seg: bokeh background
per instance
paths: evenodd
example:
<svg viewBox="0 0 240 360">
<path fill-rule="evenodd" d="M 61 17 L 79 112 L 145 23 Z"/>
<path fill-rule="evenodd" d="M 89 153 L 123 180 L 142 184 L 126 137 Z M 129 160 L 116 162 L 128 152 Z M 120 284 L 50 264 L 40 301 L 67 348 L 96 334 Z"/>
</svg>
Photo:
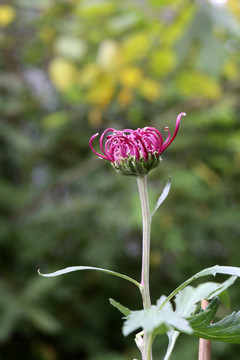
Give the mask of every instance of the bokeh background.
<svg viewBox="0 0 240 360">
<path fill-rule="evenodd" d="M 172 188 L 168 198 L 155 215 L 152 230 L 151 283 L 153 304 L 163 294 L 167 294 L 183 281 L 201 269 L 217 264 L 240 266 L 240 185 L 240 0 L 224 0 L 57 0 L 0 1 L 0 111 L 0 316 L 0 358 L 6 360 L 21 358 L 29 360 L 124 360 L 139 358 L 134 342 L 134 335 L 124 338 L 121 333 L 122 320 L 120 314 L 107 302 L 110 296 L 132 309 L 141 309 L 141 300 L 135 287 L 121 279 L 93 272 L 79 272 L 52 279 L 41 278 L 36 274 L 39 267 L 43 273 L 74 265 L 87 265 L 107 268 L 124 273 L 139 280 L 141 251 L 141 214 L 135 177 L 119 176 L 106 161 L 100 161 L 89 149 L 88 142 L 91 135 L 108 127 L 121 129 L 154 126 L 163 132 L 166 125 L 173 130 L 178 113 L 185 111 L 188 117 L 182 119 L 179 133 L 173 144 L 165 152 L 160 166 L 149 175 L 150 200 L 152 208 L 170 174 L 172 178 Z M 197 339 L 181 336 L 171 359 L 189 360 L 197 357 Z M 239 359 L 239 346 L 214 342 L 212 359 Z M 230 293 L 232 310 L 240 309 L 240 290 L 238 282 Z M 154 349 L 156 359 L 162 359 L 167 342 L 164 337 L 156 341 Z"/>
</svg>

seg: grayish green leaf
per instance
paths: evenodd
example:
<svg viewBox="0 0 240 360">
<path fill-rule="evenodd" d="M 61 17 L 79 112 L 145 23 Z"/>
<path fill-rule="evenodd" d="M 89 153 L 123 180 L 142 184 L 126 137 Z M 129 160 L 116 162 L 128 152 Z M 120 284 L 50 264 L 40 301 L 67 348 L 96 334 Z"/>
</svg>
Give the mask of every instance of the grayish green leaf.
<svg viewBox="0 0 240 360">
<path fill-rule="evenodd" d="M 163 308 L 167 302 L 171 299 L 180 291 L 193 281 L 201 277 L 207 276 L 210 275 L 216 276 L 216 274 L 220 274 L 231 275 L 235 276 L 240 277 L 240 267 L 224 266 L 215 265 L 215 266 L 208 268 L 205 269 L 199 272 L 187 280 L 175 289 L 164 301 L 161 306 L 161 308 Z"/>
<path fill-rule="evenodd" d="M 152 212 L 151 216 L 153 216 L 156 211 L 166 198 L 168 196 L 171 186 L 171 179 L 169 176 L 169 179 L 162 192 L 162 193 L 159 198 Z"/>
<path fill-rule="evenodd" d="M 230 315 L 217 322 L 218 323 L 211 324 L 211 321 L 216 312 L 218 306 L 215 298 L 204 312 L 203 311 L 198 314 L 191 317 L 189 321 L 194 331 L 193 336 L 204 338 L 210 340 L 222 341 L 230 343 L 236 343 L 240 344 L 240 311 L 234 312 Z"/>
<path fill-rule="evenodd" d="M 132 311 L 118 302 L 111 298 L 109 300 L 111 305 L 119 310 L 123 315 L 128 316 L 131 312 Z"/>
<path fill-rule="evenodd" d="M 141 286 L 142 285 L 135 280 L 125 275 L 109 270 L 101 268 L 86 266 L 71 266 L 73 267 L 68 267 L 64 269 L 59 270 L 52 273 L 44 274 L 41 273 L 39 269 L 38 271 L 39 275 L 43 276 L 44 277 L 53 277 L 58 276 L 69 273 L 70 272 L 85 270 L 94 270 L 102 272 L 119 277 L 129 281 L 133 283 L 139 287 L 140 288 Z"/>
<path fill-rule="evenodd" d="M 208 282 L 200 285 L 195 288 L 191 286 L 187 286 L 181 291 L 177 293 L 175 299 L 176 309 L 176 313 L 181 316 L 188 317 L 196 310 L 197 303 L 203 299 L 207 299 L 212 298 L 218 295 L 224 291 L 234 283 L 237 277 L 236 276 L 232 276 L 224 282 L 222 284 L 213 282 Z M 167 360 L 170 356 L 172 352 L 178 337 L 180 335 L 179 331 L 171 330 L 167 333 L 169 340 L 168 348 L 164 360 Z"/>
<path fill-rule="evenodd" d="M 160 307 L 162 303 L 163 303 L 166 298 L 165 294 L 164 296 L 163 294 L 157 301 L 156 306 L 159 307 Z M 173 311 L 172 305 L 169 301 L 164 307 L 164 309 L 169 311 Z"/>
<path fill-rule="evenodd" d="M 157 306 L 152 306 L 151 308 L 143 310 L 131 312 L 127 319 L 124 323 L 123 328 L 123 334 L 126 336 L 137 329 L 141 328 L 148 333 L 159 334 L 166 333 L 170 329 L 174 328 L 182 332 L 190 334 L 192 330 L 188 323 L 188 321 L 174 312 L 167 310 L 160 310 Z"/>
</svg>

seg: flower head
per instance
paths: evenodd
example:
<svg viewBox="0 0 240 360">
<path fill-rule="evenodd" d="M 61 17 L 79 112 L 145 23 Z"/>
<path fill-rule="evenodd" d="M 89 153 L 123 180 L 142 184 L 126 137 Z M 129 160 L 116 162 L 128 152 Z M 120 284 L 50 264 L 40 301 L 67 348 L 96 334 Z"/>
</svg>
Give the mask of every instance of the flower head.
<svg viewBox="0 0 240 360">
<path fill-rule="evenodd" d="M 99 158 L 110 161 L 115 170 L 127 175 L 142 176 L 148 173 L 150 170 L 159 165 L 161 159 L 160 156 L 163 152 L 172 142 L 176 136 L 179 128 L 181 117 L 187 115 L 184 113 L 180 113 L 177 118 L 174 132 L 172 136 L 168 127 L 164 127 L 167 134 L 167 138 L 163 143 L 163 137 L 160 131 L 153 127 L 138 128 L 137 130 L 127 129 L 122 130 L 122 131 L 111 128 L 105 130 L 100 137 L 100 147 L 102 154 L 95 151 L 92 145 L 93 140 L 99 135 L 98 133 L 92 136 L 89 142 L 90 147 L 95 154 L 99 156 Z"/>
</svg>

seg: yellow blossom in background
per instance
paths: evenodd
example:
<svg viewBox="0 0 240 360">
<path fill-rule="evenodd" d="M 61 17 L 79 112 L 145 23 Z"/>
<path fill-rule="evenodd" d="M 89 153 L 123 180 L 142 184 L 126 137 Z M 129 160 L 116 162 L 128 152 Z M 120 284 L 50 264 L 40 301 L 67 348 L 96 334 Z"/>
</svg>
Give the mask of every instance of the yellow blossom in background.
<svg viewBox="0 0 240 360">
<path fill-rule="evenodd" d="M 172 71 L 176 64 L 176 56 L 172 50 L 170 49 L 162 49 L 162 50 L 155 53 L 154 53 L 150 59 L 149 64 L 151 71 L 154 75 L 163 77 L 169 73 L 171 71 Z"/>
<path fill-rule="evenodd" d="M 86 98 L 87 101 L 92 104 L 97 104 L 104 108 L 105 107 L 109 104 L 113 97 L 115 91 L 113 82 L 108 78 L 103 78 L 100 82 L 95 84 L 95 86 L 91 88 L 89 92 L 87 93 Z"/>
<path fill-rule="evenodd" d="M 230 80 L 233 80 L 239 78 L 239 71 L 238 67 L 236 63 L 232 61 L 227 61 L 229 62 L 226 62 L 223 68 L 223 73 L 226 78 Z"/>
<path fill-rule="evenodd" d="M 48 69 L 51 80 L 58 90 L 62 91 L 66 91 L 70 90 L 73 85 L 76 84 L 76 79 L 78 75 L 78 72 L 76 66 L 71 62 L 63 58 L 58 57 L 60 58 L 55 58 L 50 62 L 49 67 Z"/>
<path fill-rule="evenodd" d="M 160 85 L 157 82 L 150 79 L 144 79 L 142 82 L 139 90 L 142 95 L 148 100 L 150 101 L 154 101 L 158 99 L 161 93 L 162 89 Z"/>
<path fill-rule="evenodd" d="M 203 73 L 197 72 L 183 72 L 178 76 L 177 80 L 176 85 L 179 91 L 184 95 L 190 97 L 194 97 L 205 98 L 210 100 L 214 100 L 219 98 L 222 93 L 220 85 L 211 77 Z"/>
<path fill-rule="evenodd" d="M 240 5 L 238 0 L 228 0 L 227 3 L 228 7 L 233 14 L 239 18 L 240 18 Z"/>
<path fill-rule="evenodd" d="M 130 67 L 128 68 L 124 68 L 119 74 L 119 82 L 123 85 L 127 87 L 135 88 L 138 87 L 141 81 L 142 77 L 142 73 L 140 69 L 135 67 Z"/>
<path fill-rule="evenodd" d="M 12 23 L 16 17 L 16 12 L 15 8 L 9 5 L 0 5 L 0 27 L 5 27 Z"/>
<path fill-rule="evenodd" d="M 102 109 L 99 107 L 95 107 L 91 108 L 88 114 L 88 119 L 91 126 L 96 127 L 100 126 L 102 121 Z"/>
<path fill-rule="evenodd" d="M 54 30 L 55 29 L 53 29 L 49 26 L 45 26 L 40 29 L 38 34 L 40 39 L 46 43 L 51 43 L 54 39 L 56 34 Z"/>
<path fill-rule="evenodd" d="M 124 59 L 128 62 L 129 62 L 141 59 L 146 57 L 146 55 L 151 46 L 151 41 L 152 43 L 151 37 L 148 33 L 140 32 L 142 33 L 137 33 L 130 36 L 126 39 L 122 46 L 122 51 L 121 49 Z"/>
<path fill-rule="evenodd" d="M 77 36 L 69 35 L 60 35 L 55 42 L 54 47 L 54 51 L 57 56 L 60 56 L 74 61 L 78 61 L 83 59 L 87 51 L 87 44 L 84 40 Z"/>
<path fill-rule="evenodd" d="M 118 94 L 117 100 L 120 106 L 123 107 L 127 107 L 131 102 L 133 98 L 133 94 L 132 89 L 128 88 L 123 88 Z"/>
<path fill-rule="evenodd" d="M 80 85 L 88 87 L 94 84 L 94 82 L 97 82 L 99 78 L 102 74 L 102 70 L 99 67 L 99 66 L 94 63 L 89 63 L 91 64 L 88 64 L 79 71 L 78 81 Z"/>
<path fill-rule="evenodd" d="M 114 2 L 110 1 L 89 0 L 79 0 L 77 1 L 76 2 L 76 13 L 80 16 L 89 19 L 93 19 L 100 16 L 101 17 L 111 15 L 114 11 L 116 7 L 116 5 Z"/>
<path fill-rule="evenodd" d="M 103 69 L 109 70 L 113 68 L 115 68 L 119 61 L 119 47 L 116 41 L 109 39 L 105 39 L 107 40 L 102 41 L 99 47 L 97 55 L 96 63 Z"/>
</svg>

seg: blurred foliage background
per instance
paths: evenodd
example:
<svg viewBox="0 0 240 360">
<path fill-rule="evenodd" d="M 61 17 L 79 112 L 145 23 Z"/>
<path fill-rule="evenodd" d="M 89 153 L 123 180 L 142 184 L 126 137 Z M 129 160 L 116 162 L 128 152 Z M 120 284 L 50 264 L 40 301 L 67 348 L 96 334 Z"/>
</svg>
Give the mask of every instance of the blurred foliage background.
<svg viewBox="0 0 240 360">
<path fill-rule="evenodd" d="M 150 200 L 152 208 L 170 174 L 172 178 L 172 187 L 169 197 L 154 217 L 152 233 L 151 280 L 153 302 L 201 269 L 217 264 L 240 266 L 240 235 L 240 129 L 239 124 L 240 96 L 240 0 L 192 0 L 38 0 L 0 1 L 0 110 L 0 259 L 1 269 L 0 292 L 0 357 L 5 360 L 22 357 L 26 360 L 128 360 L 139 356 L 134 343 L 134 337 L 123 338 L 121 332 L 122 319 L 119 313 L 109 305 L 108 298 L 112 297 L 134 310 L 141 308 L 141 300 L 136 289 L 124 280 L 93 272 L 75 273 L 52 279 L 39 278 L 37 269 L 48 272 L 72 265 L 87 265 L 109 268 L 139 279 L 141 251 L 141 214 L 135 178 L 121 176 L 114 172 L 109 163 L 100 160 L 89 151 L 88 141 L 93 134 L 109 127 L 121 128 L 154 126 L 163 132 L 166 125 L 174 129 L 176 116 L 183 110 L 188 116 L 183 119 L 176 139 L 163 155 L 161 165 L 149 175 Z M 192 359 L 197 357 L 197 340 L 181 336 L 172 359 Z M 212 359 L 239 359 L 239 349 L 237 345 L 214 343 Z M 155 342 L 155 359 L 162 359 L 167 342 L 164 338 Z M 239 310 L 239 284 L 231 291 L 232 309 Z"/>
</svg>

